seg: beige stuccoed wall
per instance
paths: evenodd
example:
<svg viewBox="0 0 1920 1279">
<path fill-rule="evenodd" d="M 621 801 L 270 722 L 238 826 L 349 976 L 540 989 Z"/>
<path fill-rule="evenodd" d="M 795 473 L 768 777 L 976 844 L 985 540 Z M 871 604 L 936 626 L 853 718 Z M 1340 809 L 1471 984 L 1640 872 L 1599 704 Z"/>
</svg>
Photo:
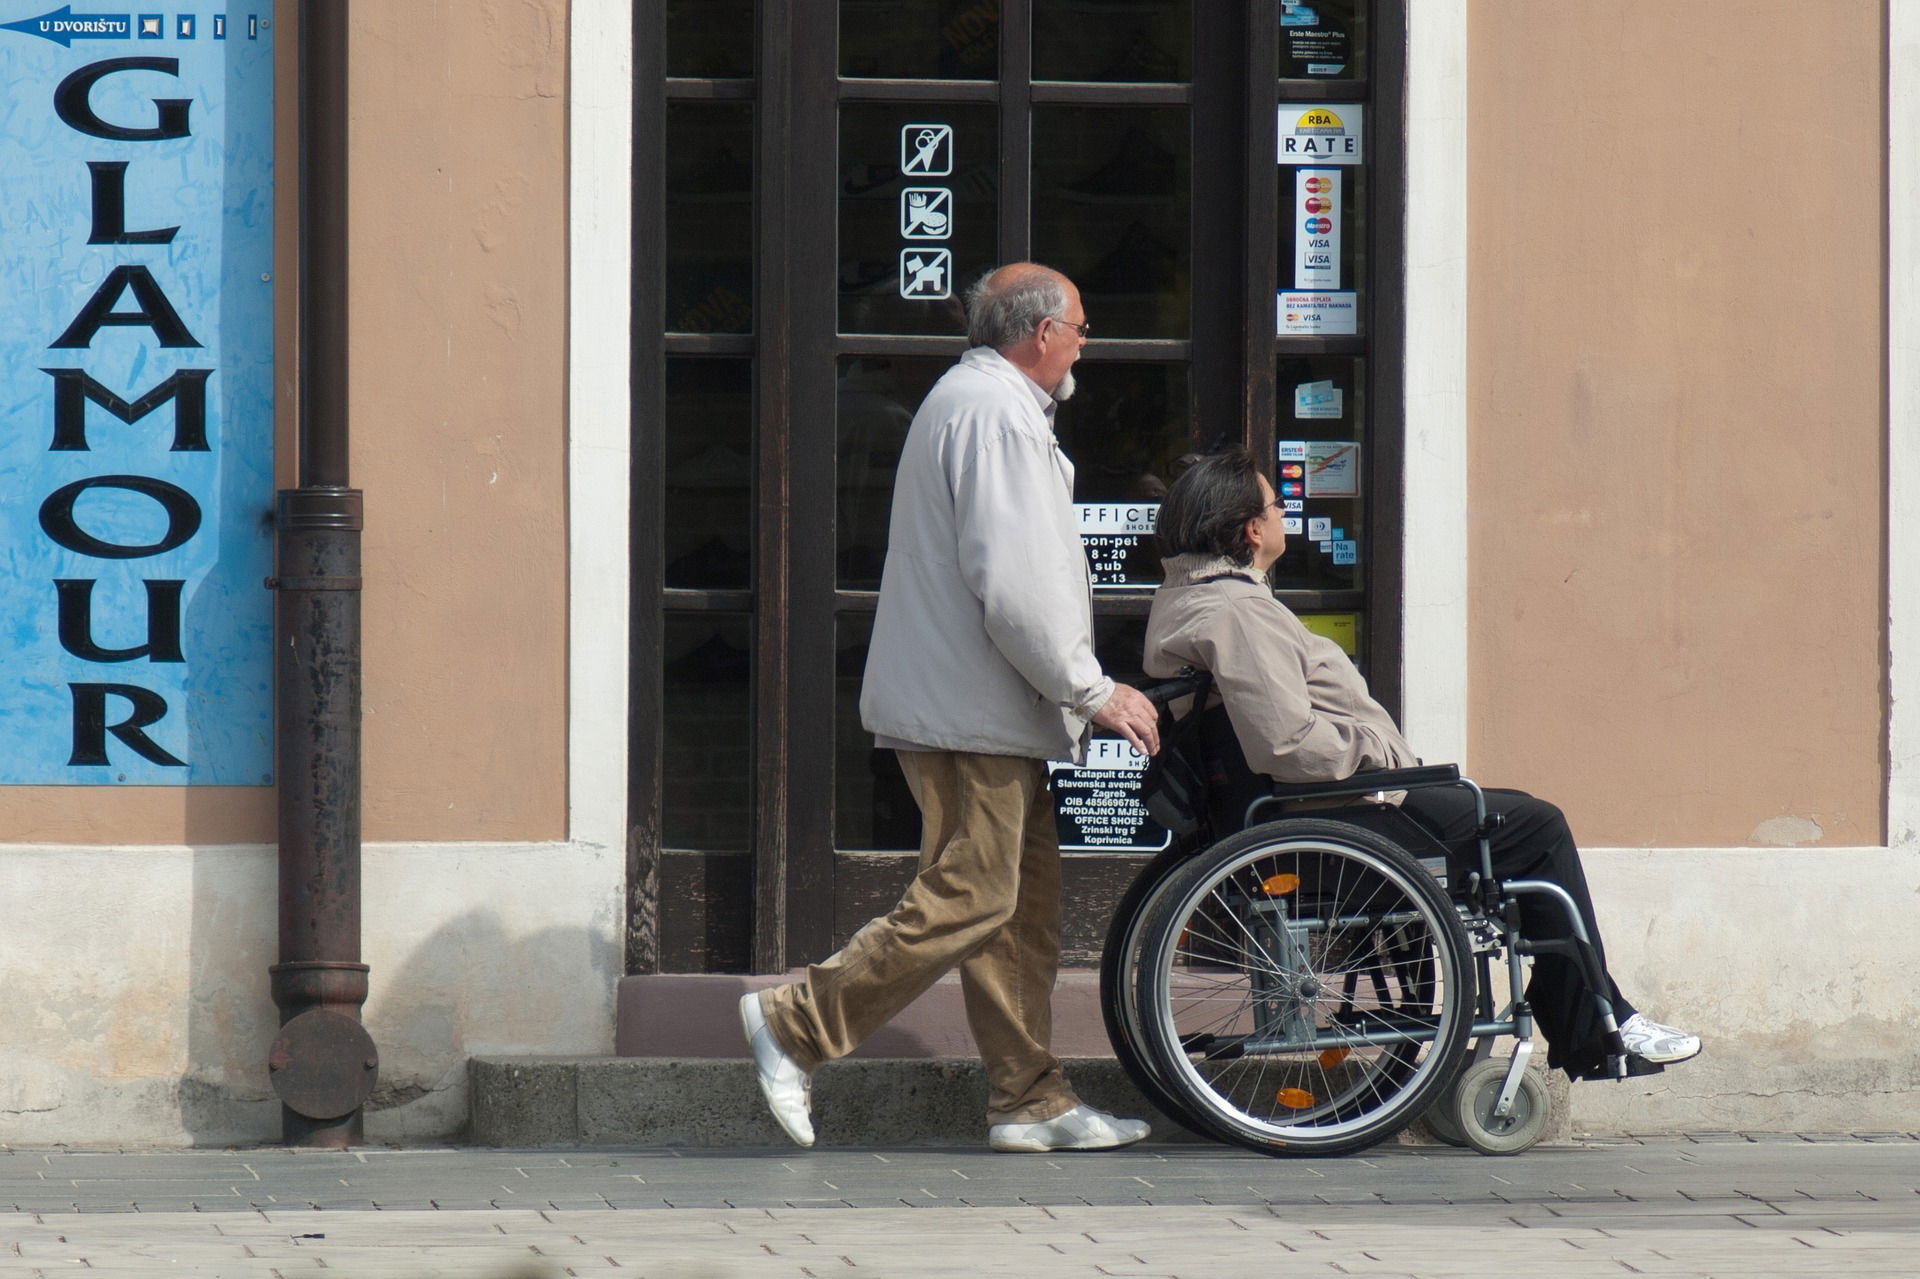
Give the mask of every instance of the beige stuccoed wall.
<svg viewBox="0 0 1920 1279">
<path fill-rule="evenodd" d="M 1588 844 L 1625 846 L 1872 845 L 1883 842 L 1882 8 L 1876 0 L 1606 0 L 1578 5 L 1476 0 L 1470 8 L 1470 758 L 1479 777 L 1555 798 Z"/>
<path fill-rule="evenodd" d="M 565 837 L 566 502 L 565 497 L 566 3 L 562 0 L 384 0 L 355 6 L 353 100 L 355 257 L 353 262 L 355 467 L 368 492 L 366 631 L 367 827 L 370 839 L 509 839 Z"/>
<path fill-rule="evenodd" d="M 565 148 L 565 0 L 383 0 L 354 6 L 352 57 L 351 431 L 353 483 L 364 490 L 365 836 L 371 840 L 534 840 L 566 837 Z M 273 840 L 274 794 L 267 788 L 9 788 L 0 788 L 0 838 L 9 843 L 203 845 Z M 294 484 L 292 307 L 283 304 L 280 350 L 281 483 Z M 281 129 L 281 300 L 292 303 L 293 133 Z M 277 6 L 282 106 L 291 106 L 294 7 Z"/>
</svg>

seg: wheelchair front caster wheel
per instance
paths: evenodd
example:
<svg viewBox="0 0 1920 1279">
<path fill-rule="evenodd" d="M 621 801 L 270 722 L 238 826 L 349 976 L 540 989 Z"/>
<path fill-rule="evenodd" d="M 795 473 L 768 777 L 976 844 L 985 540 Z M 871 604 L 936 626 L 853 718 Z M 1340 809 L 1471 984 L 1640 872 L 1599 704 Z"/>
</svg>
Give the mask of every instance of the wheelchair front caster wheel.
<svg viewBox="0 0 1920 1279">
<path fill-rule="evenodd" d="M 1508 1116 L 1496 1117 L 1494 1112 L 1510 1063 L 1507 1059 L 1491 1058 L 1472 1065 L 1462 1076 L 1454 1095 L 1454 1116 L 1468 1145 L 1485 1155 L 1510 1155 L 1529 1149 L 1542 1138 L 1551 1119 L 1551 1100 L 1545 1086 L 1532 1070 L 1523 1073 Z"/>
</svg>

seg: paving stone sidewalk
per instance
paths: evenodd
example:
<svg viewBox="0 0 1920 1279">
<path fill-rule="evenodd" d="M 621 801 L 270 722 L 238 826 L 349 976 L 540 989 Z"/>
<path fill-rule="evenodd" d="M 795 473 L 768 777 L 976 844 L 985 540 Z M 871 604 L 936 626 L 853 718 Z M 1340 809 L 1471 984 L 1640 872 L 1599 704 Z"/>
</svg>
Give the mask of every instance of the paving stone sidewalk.
<svg viewBox="0 0 1920 1279">
<path fill-rule="evenodd" d="M 1341 1160 L 1278 1160 L 1212 1146 L 1168 1145 L 1073 1157 L 996 1156 L 980 1148 L 514 1151 L 458 1149 L 309 1152 L 274 1149 L 123 1152 L 0 1149 L 0 1274 L 288 1276 L 326 1270 L 340 1277 L 453 1275 L 527 1279 L 594 1273 L 667 1276 L 1248 1275 L 1504 1276 L 1517 1274 L 1719 1276 L 1920 1274 L 1920 1138 L 1891 1133 L 1625 1139 L 1535 1150 L 1511 1160 L 1434 1147 L 1390 1147 Z"/>
</svg>

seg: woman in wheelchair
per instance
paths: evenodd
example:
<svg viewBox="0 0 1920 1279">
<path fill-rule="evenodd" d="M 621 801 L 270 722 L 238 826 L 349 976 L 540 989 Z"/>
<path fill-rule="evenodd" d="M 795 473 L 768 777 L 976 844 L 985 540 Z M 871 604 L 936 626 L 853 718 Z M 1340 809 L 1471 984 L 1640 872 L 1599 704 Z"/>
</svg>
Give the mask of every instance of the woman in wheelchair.
<svg viewBox="0 0 1920 1279">
<path fill-rule="evenodd" d="M 1248 767 L 1265 778 L 1291 783 L 1340 781 L 1365 771 L 1416 766 L 1414 753 L 1339 645 L 1311 633 L 1272 593 L 1266 575 L 1285 547 L 1284 517 L 1271 485 L 1245 450 L 1204 457 L 1177 479 L 1160 510 L 1158 524 L 1166 577 L 1153 602 L 1145 643 L 1145 671 L 1163 678 L 1190 668 L 1209 673 Z M 1484 791 L 1493 828 L 1490 840 L 1495 878 L 1545 880 L 1561 886 L 1572 899 L 1604 968 L 1600 937 L 1576 844 L 1558 808 L 1518 790 Z M 1550 1044 L 1548 1063 L 1578 1080 L 1606 1075 L 1608 1039 L 1583 966 L 1562 954 L 1536 953 L 1525 993 Z M 1653 1021 L 1636 1011 L 1608 977 L 1607 984 L 1632 1074 L 1647 1073 L 1700 1052 L 1699 1037 Z M 1473 796 L 1465 789 L 1443 786 L 1407 791 L 1400 808 L 1458 856 L 1474 846 L 1477 821 Z M 1566 937 L 1570 932 L 1564 910 L 1540 894 L 1520 898 L 1520 926 L 1530 938 Z M 1467 865 L 1449 856 L 1457 874 Z"/>
</svg>

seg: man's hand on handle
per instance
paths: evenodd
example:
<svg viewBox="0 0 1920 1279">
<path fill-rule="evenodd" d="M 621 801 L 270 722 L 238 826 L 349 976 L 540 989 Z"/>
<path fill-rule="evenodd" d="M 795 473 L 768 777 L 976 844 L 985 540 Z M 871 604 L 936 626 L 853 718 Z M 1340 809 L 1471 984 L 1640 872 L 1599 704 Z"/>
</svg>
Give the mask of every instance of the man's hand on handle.
<svg viewBox="0 0 1920 1279">
<path fill-rule="evenodd" d="M 1150 756 L 1157 753 L 1159 746 L 1157 709 L 1147 697 L 1131 686 L 1116 683 L 1108 701 L 1092 718 L 1092 726 L 1121 735 L 1137 749 Z"/>
</svg>

